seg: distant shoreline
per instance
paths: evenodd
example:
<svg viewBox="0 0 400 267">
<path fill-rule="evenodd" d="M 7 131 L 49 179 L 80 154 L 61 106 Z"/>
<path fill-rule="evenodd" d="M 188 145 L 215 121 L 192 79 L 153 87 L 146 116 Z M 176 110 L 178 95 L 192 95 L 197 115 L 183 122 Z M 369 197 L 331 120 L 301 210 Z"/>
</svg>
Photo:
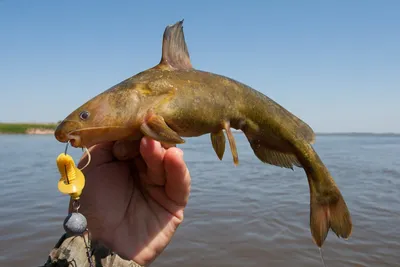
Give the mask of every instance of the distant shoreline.
<svg viewBox="0 0 400 267">
<path fill-rule="evenodd" d="M 38 135 L 53 135 L 58 124 L 56 123 L 0 123 L 0 135 L 11 134 L 15 134 Z M 383 136 L 399 136 L 400 133 L 384 132 L 380 133 L 368 132 L 316 132 L 316 136 L 378 136 L 376 135 Z M 233 129 L 232 132 L 236 133 L 240 133 L 243 131 Z"/>
<path fill-rule="evenodd" d="M 0 134 L 16 134 L 37 135 L 49 135 L 54 134 L 57 124 L 55 123 L 0 123 Z"/>
</svg>

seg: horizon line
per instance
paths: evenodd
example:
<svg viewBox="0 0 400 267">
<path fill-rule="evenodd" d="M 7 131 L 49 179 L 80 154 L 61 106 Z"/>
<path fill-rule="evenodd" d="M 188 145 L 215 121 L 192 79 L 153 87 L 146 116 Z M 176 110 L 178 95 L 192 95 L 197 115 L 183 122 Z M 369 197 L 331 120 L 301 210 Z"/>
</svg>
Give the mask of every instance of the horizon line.
<svg viewBox="0 0 400 267">
<path fill-rule="evenodd" d="M 367 132 L 359 131 L 361 132 L 353 131 L 339 131 L 335 132 L 315 132 L 316 135 L 400 135 L 400 132 L 387 132 L 389 131 L 381 132 Z M 59 122 L 12 122 L 0 121 L 0 124 L 39 124 L 37 125 L 44 124 L 58 124 Z M 241 130 L 232 129 L 234 130 L 232 131 L 241 132 Z"/>
</svg>

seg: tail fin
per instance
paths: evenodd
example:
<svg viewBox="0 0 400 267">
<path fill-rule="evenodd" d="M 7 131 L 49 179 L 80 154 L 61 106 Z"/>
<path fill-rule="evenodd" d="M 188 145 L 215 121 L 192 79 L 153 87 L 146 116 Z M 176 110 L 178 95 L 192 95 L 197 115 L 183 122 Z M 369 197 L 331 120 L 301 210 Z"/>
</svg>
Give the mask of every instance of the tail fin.
<svg viewBox="0 0 400 267">
<path fill-rule="evenodd" d="M 312 166 L 307 166 L 308 164 L 303 164 L 306 173 L 308 178 L 310 190 L 310 225 L 313 241 L 320 247 L 322 247 L 330 228 L 339 237 L 347 239 L 351 235 L 352 229 L 352 222 L 350 214 L 344 199 L 338 188 L 327 169 L 318 156 L 315 151 L 311 148 L 308 159 L 314 159 L 307 162 Z"/>
<path fill-rule="evenodd" d="M 338 237 L 347 238 L 351 235 L 352 229 L 352 223 L 350 214 L 346 204 L 340 192 L 328 170 L 310 144 L 302 140 L 298 140 L 289 147 L 285 146 L 285 142 L 271 134 L 266 138 L 250 134 L 246 128 L 244 132 L 255 154 L 262 162 L 277 166 L 293 169 L 293 166 L 302 167 L 306 172 L 308 179 L 310 191 L 310 224 L 311 232 L 314 242 L 321 248 L 327 236 L 330 228 Z"/>
<path fill-rule="evenodd" d="M 323 196 L 323 198 L 330 198 L 330 201 L 326 202 L 325 201 L 321 202 L 317 196 L 319 194 L 310 191 L 310 225 L 313 241 L 321 248 L 328 234 L 329 228 L 339 237 L 347 239 L 351 234 L 352 230 L 352 224 L 350 214 L 348 210 L 347 206 L 338 189 L 336 193 L 332 191 L 330 196 Z"/>
</svg>

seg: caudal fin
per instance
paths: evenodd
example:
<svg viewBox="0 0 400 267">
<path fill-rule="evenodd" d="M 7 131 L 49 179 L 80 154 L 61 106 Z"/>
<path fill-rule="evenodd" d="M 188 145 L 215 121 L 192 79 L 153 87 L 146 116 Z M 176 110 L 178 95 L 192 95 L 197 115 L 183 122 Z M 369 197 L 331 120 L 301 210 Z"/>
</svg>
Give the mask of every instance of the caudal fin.
<svg viewBox="0 0 400 267">
<path fill-rule="evenodd" d="M 314 159 L 312 168 L 304 168 L 308 177 L 310 189 L 310 225 L 313 241 L 320 247 L 322 247 L 330 228 L 339 237 L 346 239 L 350 237 L 352 230 L 352 222 L 350 213 L 342 195 L 339 190 L 334 181 L 331 177 L 327 169 L 314 151 Z"/>
<path fill-rule="evenodd" d="M 287 168 L 293 168 L 293 166 L 302 167 L 306 172 L 308 179 L 310 191 L 310 225 L 313 241 L 320 247 L 322 247 L 330 228 L 338 237 L 347 238 L 351 235 L 352 229 L 352 223 L 350 214 L 344 199 L 330 174 L 328 170 L 310 144 L 301 140 L 297 140 L 289 149 L 286 143 L 274 135 L 270 133 L 267 138 L 258 135 L 250 133 L 245 129 L 244 131 L 255 154 L 259 159 L 265 163 Z M 293 151 L 287 152 L 291 149 Z"/>
<path fill-rule="evenodd" d="M 312 237 L 314 242 L 321 248 L 327 236 L 329 229 L 330 229 L 339 237 L 347 239 L 351 235 L 352 229 L 352 224 L 351 217 L 346 204 L 343 198 L 338 190 L 335 193 L 331 192 L 332 196 L 328 197 L 331 201 L 327 203 L 321 203 L 315 195 L 314 193 L 311 193 L 310 202 L 310 225 Z"/>
</svg>

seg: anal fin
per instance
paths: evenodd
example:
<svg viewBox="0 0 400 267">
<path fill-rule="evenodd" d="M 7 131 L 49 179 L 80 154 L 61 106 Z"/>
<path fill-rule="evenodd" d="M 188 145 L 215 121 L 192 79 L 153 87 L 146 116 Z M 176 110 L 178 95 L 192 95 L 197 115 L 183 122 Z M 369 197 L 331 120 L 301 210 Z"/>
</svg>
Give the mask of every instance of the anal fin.
<svg viewBox="0 0 400 267">
<path fill-rule="evenodd" d="M 141 130 L 144 135 L 148 136 L 157 141 L 169 144 L 180 144 L 186 142 L 176 132 L 169 127 L 161 116 L 153 114 L 147 117 L 140 127 Z"/>
<path fill-rule="evenodd" d="M 219 132 L 213 133 L 210 134 L 212 145 L 219 159 L 222 160 L 223 158 L 224 153 L 225 149 L 225 145 L 226 141 L 225 136 L 222 130 L 220 130 Z"/>
<path fill-rule="evenodd" d="M 302 167 L 302 166 L 298 160 L 295 155 L 278 151 L 267 146 L 266 142 L 262 142 L 261 140 L 247 136 L 249 142 L 252 149 L 254 153 L 262 162 L 276 166 L 293 169 L 293 166 Z"/>
<path fill-rule="evenodd" d="M 223 125 L 224 128 L 226 132 L 230 146 L 233 159 L 234 164 L 236 167 L 239 163 L 238 155 L 237 151 L 236 144 L 234 137 L 230 129 L 230 123 L 226 122 Z"/>
</svg>

